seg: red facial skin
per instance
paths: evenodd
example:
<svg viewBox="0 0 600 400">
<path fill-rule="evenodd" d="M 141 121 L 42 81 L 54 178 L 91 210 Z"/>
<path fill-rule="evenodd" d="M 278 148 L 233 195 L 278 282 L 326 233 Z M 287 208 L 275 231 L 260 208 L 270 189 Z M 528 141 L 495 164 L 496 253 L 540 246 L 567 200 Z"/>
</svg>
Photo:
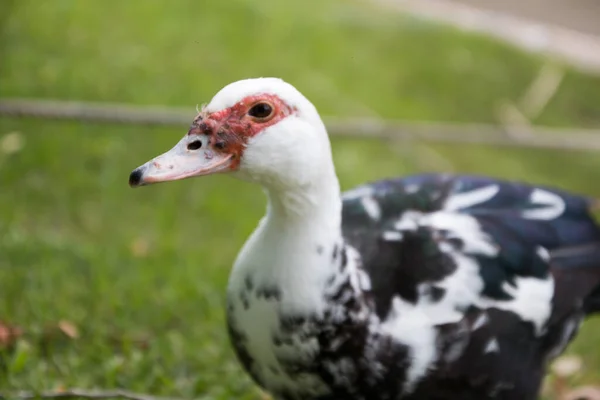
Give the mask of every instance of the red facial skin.
<svg viewBox="0 0 600 400">
<path fill-rule="evenodd" d="M 256 135 L 266 128 L 275 124 L 292 114 L 295 110 L 278 97 L 270 94 L 260 94 L 246 97 L 231 107 L 212 113 L 202 110 L 194 120 L 190 129 L 188 135 L 204 134 L 209 136 L 209 145 L 216 151 L 232 155 L 231 171 L 237 169 L 247 143 L 250 138 Z M 258 103 L 266 103 L 271 106 L 272 112 L 268 117 L 258 118 L 248 115 L 249 110 Z"/>
</svg>

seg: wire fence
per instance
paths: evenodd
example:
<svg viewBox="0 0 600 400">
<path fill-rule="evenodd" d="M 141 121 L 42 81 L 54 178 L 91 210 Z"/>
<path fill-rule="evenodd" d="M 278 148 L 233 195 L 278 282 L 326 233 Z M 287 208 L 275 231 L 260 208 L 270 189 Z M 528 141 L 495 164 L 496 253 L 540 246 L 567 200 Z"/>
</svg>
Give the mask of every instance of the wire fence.
<svg viewBox="0 0 600 400">
<path fill-rule="evenodd" d="M 508 125 L 443 123 L 415 122 L 361 118 L 336 118 L 330 117 L 324 119 L 330 135 L 337 136 L 381 139 L 395 141 L 414 141 L 463 143 L 553 149 L 587 151 L 600 151 L 600 129 L 567 129 L 544 127 L 533 127 L 529 125 Z M 194 112 L 186 109 L 163 107 L 144 107 L 121 104 L 112 104 L 42 100 L 12 99 L 0 99 L 0 116 L 16 118 L 22 117 L 58 120 L 75 120 L 102 123 L 171 126 L 188 126 L 194 117 Z"/>
</svg>

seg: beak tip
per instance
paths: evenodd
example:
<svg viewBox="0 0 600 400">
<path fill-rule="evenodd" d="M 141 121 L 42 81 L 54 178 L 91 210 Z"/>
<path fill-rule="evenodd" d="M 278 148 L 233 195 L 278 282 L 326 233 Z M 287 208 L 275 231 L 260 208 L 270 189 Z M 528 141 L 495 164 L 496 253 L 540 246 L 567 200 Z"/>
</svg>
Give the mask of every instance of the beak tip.
<svg viewBox="0 0 600 400">
<path fill-rule="evenodd" d="M 142 185 L 143 169 L 141 168 L 136 168 L 136 169 L 132 171 L 129 177 L 129 186 L 133 188 L 138 187 Z"/>
</svg>

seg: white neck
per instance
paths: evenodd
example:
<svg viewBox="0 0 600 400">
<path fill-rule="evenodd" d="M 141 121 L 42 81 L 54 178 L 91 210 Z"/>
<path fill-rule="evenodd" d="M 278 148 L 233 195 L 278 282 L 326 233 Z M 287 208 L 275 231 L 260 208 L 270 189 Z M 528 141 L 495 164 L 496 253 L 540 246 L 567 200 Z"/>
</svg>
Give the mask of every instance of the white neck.
<svg viewBox="0 0 600 400">
<path fill-rule="evenodd" d="M 341 200 L 339 184 L 334 172 L 334 171 L 324 173 L 319 181 L 297 188 L 288 188 L 277 186 L 266 186 L 265 189 L 268 197 L 267 220 L 279 224 L 291 225 L 310 226 L 315 229 L 319 228 L 324 229 L 339 230 L 341 225 Z"/>
<path fill-rule="evenodd" d="M 266 215 L 238 255 L 230 281 L 230 290 L 239 290 L 247 276 L 251 275 L 255 286 L 266 286 L 277 287 L 283 292 L 282 307 L 298 311 L 308 308 L 318 308 L 321 298 L 322 290 L 328 277 L 335 271 L 332 256 L 333 248 L 341 243 L 341 200 L 339 184 L 332 163 L 331 167 L 321 173 L 319 179 L 301 187 L 283 187 L 279 185 L 265 187 L 269 201 Z"/>
<path fill-rule="evenodd" d="M 244 338 L 244 348 L 254 361 L 252 371 L 273 389 L 305 391 L 306 387 L 299 387 L 296 378 L 280 373 L 275 375 L 269 367 L 280 368 L 281 351 L 290 351 L 275 345 L 272 337 L 283 334 L 291 340 L 298 332 L 282 332 L 282 321 L 286 316 L 316 317 L 324 315 L 329 306 L 325 297 L 330 278 L 338 272 L 337 264 L 332 258 L 333 249 L 341 244 L 341 199 L 338 181 L 331 165 L 331 171 L 326 171 L 309 184 L 303 186 L 265 185 L 269 201 L 267 214 L 248 240 L 239 254 L 230 277 L 228 291 L 228 323 L 236 332 L 241 332 Z M 308 341 L 297 341 L 298 345 L 289 355 L 305 361 L 319 349 L 315 339 Z M 325 394 L 327 390 L 322 381 L 315 376 L 305 381 L 311 392 Z M 259 293 L 277 293 L 269 298 Z"/>
</svg>

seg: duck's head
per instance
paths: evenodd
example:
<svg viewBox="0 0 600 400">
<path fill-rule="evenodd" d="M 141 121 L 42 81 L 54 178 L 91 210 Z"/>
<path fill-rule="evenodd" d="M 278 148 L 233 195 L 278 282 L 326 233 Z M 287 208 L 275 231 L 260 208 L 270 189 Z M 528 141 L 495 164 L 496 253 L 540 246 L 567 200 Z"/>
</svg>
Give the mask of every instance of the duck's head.
<svg viewBox="0 0 600 400">
<path fill-rule="evenodd" d="M 130 175 L 129 182 L 132 187 L 218 173 L 230 173 L 241 178 L 268 186 L 283 187 L 309 184 L 329 169 L 331 162 L 331 153 L 329 141 L 325 128 L 314 106 L 293 86 L 277 78 L 258 78 L 234 82 L 221 89 L 196 117 L 187 133 L 172 149 L 137 168 Z"/>
</svg>

